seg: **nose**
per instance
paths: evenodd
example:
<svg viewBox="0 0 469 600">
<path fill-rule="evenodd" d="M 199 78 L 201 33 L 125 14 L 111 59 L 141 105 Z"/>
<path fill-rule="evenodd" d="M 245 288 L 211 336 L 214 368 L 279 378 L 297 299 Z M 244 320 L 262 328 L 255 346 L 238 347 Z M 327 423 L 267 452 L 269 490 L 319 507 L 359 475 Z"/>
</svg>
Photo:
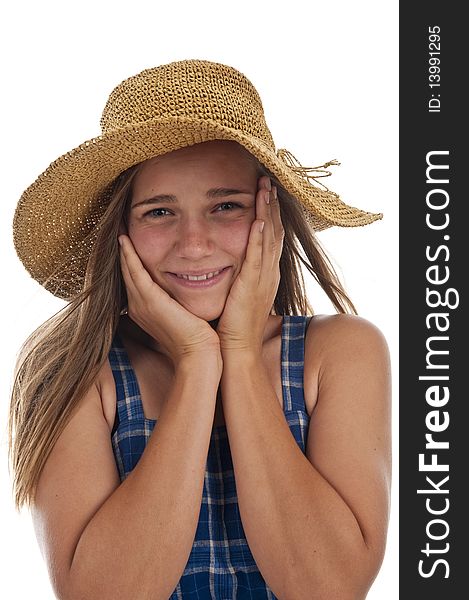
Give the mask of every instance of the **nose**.
<svg viewBox="0 0 469 600">
<path fill-rule="evenodd" d="M 176 242 L 176 246 L 179 256 L 194 260 L 199 259 L 212 254 L 214 248 L 214 244 L 209 226 L 205 219 L 198 218 L 192 218 L 181 221 L 178 231 L 178 238 Z"/>
</svg>

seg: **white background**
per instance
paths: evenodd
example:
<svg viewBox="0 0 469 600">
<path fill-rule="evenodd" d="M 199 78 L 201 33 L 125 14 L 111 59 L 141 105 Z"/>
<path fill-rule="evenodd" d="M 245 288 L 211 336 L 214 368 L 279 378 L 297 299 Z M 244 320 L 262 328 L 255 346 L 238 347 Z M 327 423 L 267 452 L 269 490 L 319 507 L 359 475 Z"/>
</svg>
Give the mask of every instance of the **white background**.
<svg viewBox="0 0 469 600">
<path fill-rule="evenodd" d="M 334 261 L 360 314 L 374 323 L 384 332 L 391 350 L 394 380 L 393 417 L 394 457 L 392 509 L 386 558 L 367 600 L 395 600 L 398 596 L 398 400 L 397 395 L 398 247 L 398 2 L 359 0 L 278 2 L 236 0 L 232 3 L 206 0 L 166 2 L 135 0 L 107 2 L 15 1 L 1 14 L 2 95 L 2 192 L 0 228 L 1 260 L 3 274 L 0 379 L 0 527 L 1 598 L 52 600 L 53 596 L 27 511 L 17 515 L 12 504 L 6 454 L 6 419 L 13 366 L 18 347 L 31 331 L 63 304 L 31 280 L 16 256 L 12 245 L 11 224 L 15 205 L 23 190 L 58 156 L 99 133 L 99 118 L 108 95 L 117 83 L 145 68 L 185 58 L 202 58 L 232 65 L 249 77 L 260 93 L 276 146 L 288 148 L 304 165 L 318 165 L 336 157 L 342 164 L 325 183 L 348 203 L 370 211 L 384 213 L 384 220 L 363 228 L 329 230 L 318 235 Z M 333 312 L 333 308 L 309 279 L 310 298 L 317 312 Z"/>
</svg>

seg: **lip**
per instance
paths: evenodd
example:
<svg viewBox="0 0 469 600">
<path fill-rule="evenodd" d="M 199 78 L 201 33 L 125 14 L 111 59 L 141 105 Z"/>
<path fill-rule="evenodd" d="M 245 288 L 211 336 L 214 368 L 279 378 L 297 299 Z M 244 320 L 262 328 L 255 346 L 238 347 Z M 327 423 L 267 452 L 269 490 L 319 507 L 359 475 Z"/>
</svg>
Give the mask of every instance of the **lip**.
<svg viewBox="0 0 469 600">
<path fill-rule="evenodd" d="M 171 279 L 173 281 L 184 287 L 195 288 L 206 288 L 214 286 L 222 280 L 231 268 L 232 267 L 225 267 L 219 274 L 214 277 L 210 279 L 204 280 L 199 281 L 189 280 L 179 277 L 173 273 L 168 272 L 167 274 Z M 192 275 L 200 275 L 204 274 L 218 270 L 219 269 L 213 269 L 213 271 L 208 271 L 206 270 L 198 273 L 198 274 L 189 272 L 183 274 Z"/>
</svg>

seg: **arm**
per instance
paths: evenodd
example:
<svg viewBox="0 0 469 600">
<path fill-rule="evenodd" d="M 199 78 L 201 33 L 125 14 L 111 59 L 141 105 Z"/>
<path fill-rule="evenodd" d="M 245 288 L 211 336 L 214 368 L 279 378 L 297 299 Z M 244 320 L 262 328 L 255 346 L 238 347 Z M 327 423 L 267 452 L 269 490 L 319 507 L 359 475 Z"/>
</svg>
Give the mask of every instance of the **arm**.
<svg viewBox="0 0 469 600">
<path fill-rule="evenodd" d="M 103 415 L 100 395 L 96 386 L 92 387 L 56 444 L 41 475 L 33 508 L 33 516 L 38 537 L 49 568 L 51 579 L 58 598 L 65 600 L 124 600 L 167 599 L 174 589 L 185 568 L 191 550 L 199 516 L 205 469 L 221 368 L 218 356 L 207 354 L 181 360 L 176 369 L 174 387 L 139 463 L 120 486 L 111 446 L 109 427 Z"/>
<path fill-rule="evenodd" d="M 223 351 L 224 369 L 222 379 L 223 406 L 233 460 L 241 517 L 251 551 L 267 583 L 281 600 L 327 599 L 356 600 L 364 598 L 381 564 L 385 545 L 389 502 L 390 466 L 389 369 L 387 347 L 380 333 L 366 321 L 341 315 L 329 318 L 322 322 L 314 336 L 314 348 L 305 367 L 305 381 L 313 382 L 311 389 L 305 388 L 305 394 L 317 395 L 318 399 L 311 420 L 305 457 L 294 440 L 260 357 L 248 352 Z M 319 372 L 317 377 L 307 377 L 307 370 Z"/>
</svg>

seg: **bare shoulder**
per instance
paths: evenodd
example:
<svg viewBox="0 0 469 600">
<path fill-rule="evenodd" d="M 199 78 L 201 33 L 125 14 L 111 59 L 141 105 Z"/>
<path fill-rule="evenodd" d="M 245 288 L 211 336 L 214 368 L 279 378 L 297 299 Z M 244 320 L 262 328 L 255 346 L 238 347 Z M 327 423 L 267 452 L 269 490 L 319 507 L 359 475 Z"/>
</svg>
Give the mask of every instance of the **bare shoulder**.
<svg viewBox="0 0 469 600">
<path fill-rule="evenodd" d="M 335 314 L 331 315 L 317 315 L 313 317 L 309 326 L 305 342 L 308 354 L 316 361 L 324 361 L 324 365 L 339 359 L 344 360 L 348 357 L 356 361 L 360 359 L 365 360 L 369 357 L 375 359 L 389 360 L 388 344 L 381 330 L 375 325 L 366 319 L 355 315 L 343 314 Z"/>
<path fill-rule="evenodd" d="M 367 386 L 372 377 L 378 379 L 383 388 L 390 385 L 390 362 L 388 346 L 385 337 L 379 328 L 364 318 L 346 314 L 336 314 L 332 315 L 317 315 L 312 318 L 306 333 L 304 379 L 306 405 L 310 416 L 317 405 L 320 395 L 324 404 L 326 397 L 331 397 L 338 401 L 344 397 L 339 393 L 327 394 L 326 390 L 336 390 L 340 384 L 349 389 L 353 386 Z"/>
</svg>

